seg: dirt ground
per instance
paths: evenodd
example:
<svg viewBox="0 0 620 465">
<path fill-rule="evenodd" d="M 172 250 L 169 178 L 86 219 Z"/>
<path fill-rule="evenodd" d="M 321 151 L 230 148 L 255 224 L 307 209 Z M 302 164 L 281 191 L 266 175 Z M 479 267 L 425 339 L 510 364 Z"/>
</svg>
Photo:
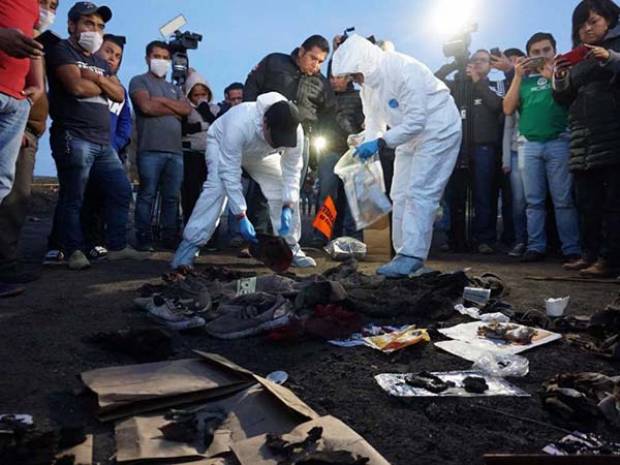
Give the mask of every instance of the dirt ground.
<svg viewBox="0 0 620 465">
<path fill-rule="evenodd" d="M 251 370 L 263 375 L 275 370 L 286 370 L 291 377 L 287 385 L 320 414 L 333 414 L 347 423 L 363 436 L 394 465 L 429 464 L 482 464 L 482 454 L 490 452 L 538 452 L 544 445 L 563 436 L 558 430 L 515 420 L 481 409 L 485 406 L 551 424 L 556 420 L 542 409 L 539 394 L 541 383 L 555 374 L 572 371 L 599 371 L 606 374 L 618 374 L 620 364 L 601 360 L 559 341 L 525 353 L 530 362 L 530 375 L 513 383 L 531 394 L 530 398 L 489 398 L 474 400 L 453 398 L 401 401 L 390 397 L 378 387 L 372 376 L 384 372 L 439 371 L 469 368 L 470 363 L 435 349 L 433 343 L 388 355 L 363 347 L 344 350 L 316 340 L 284 345 L 270 343 L 259 337 L 233 341 L 220 341 L 199 333 L 174 335 L 175 359 L 191 356 L 192 349 L 216 352 Z M 98 263 L 89 270 L 74 272 L 64 269 L 43 270 L 42 279 L 29 285 L 26 293 L 16 298 L 0 300 L 0 412 L 31 413 L 40 427 L 56 424 L 82 424 L 95 435 L 95 460 L 102 464 L 113 464 L 114 446 L 112 425 L 98 423 L 93 416 L 92 398 L 84 393 L 77 375 L 83 371 L 108 366 L 135 363 L 131 358 L 107 352 L 81 341 L 86 336 L 94 332 L 151 326 L 149 320 L 131 305 L 137 289 L 144 282 L 155 282 L 167 268 L 170 254 L 160 253 L 147 262 Z M 545 297 L 571 296 L 570 313 L 588 314 L 606 307 L 620 290 L 620 285 L 609 284 L 525 281 L 527 275 L 565 275 L 556 260 L 528 266 L 501 256 L 482 257 L 478 255 L 437 255 L 428 264 L 436 270 L 449 271 L 471 268 L 468 274 L 475 275 L 490 271 L 503 277 L 511 291 L 506 300 L 516 308 L 542 307 Z M 39 262 L 43 254 L 51 209 L 42 207 L 37 213 L 38 221 L 28 221 L 24 237 L 24 257 L 31 262 Z M 266 272 L 250 261 L 241 261 L 228 252 L 201 258 L 199 262 Z M 616 439 L 620 436 L 603 425 L 556 424 L 569 429 L 596 430 Z M 319 271 L 335 265 L 317 253 Z M 372 273 L 379 263 L 365 262 L 361 269 Z M 415 319 L 401 319 L 376 322 L 416 323 Z"/>
</svg>

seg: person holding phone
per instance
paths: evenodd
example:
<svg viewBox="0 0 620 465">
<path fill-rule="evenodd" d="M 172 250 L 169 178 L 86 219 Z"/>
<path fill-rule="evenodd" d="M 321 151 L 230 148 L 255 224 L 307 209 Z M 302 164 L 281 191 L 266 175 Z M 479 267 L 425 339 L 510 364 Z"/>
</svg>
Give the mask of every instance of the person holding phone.
<svg viewBox="0 0 620 465">
<path fill-rule="evenodd" d="M 556 42 L 552 34 L 540 32 L 533 35 L 527 42 L 527 58 L 519 59 L 515 66 L 515 76 L 504 100 L 503 108 L 506 115 L 512 115 L 518 110 L 520 115 L 519 126 L 519 166 L 522 172 L 524 189 L 527 206 L 527 222 L 528 240 L 526 253 L 520 258 L 524 262 L 535 262 L 544 260 L 547 249 L 547 236 L 545 228 L 547 194 L 550 190 L 556 217 L 556 223 L 562 246 L 562 251 L 567 262 L 576 261 L 581 257 L 577 211 L 573 199 L 573 179 L 568 167 L 569 155 L 569 139 L 567 131 L 568 115 L 566 107 L 555 101 L 552 88 L 553 64 L 556 53 Z"/>
<path fill-rule="evenodd" d="M 554 81 L 556 101 L 569 105 L 569 114 L 571 141 L 569 166 L 575 180 L 575 190 L 583 243 L 583 253 L 581 259 L 564 267 L 577 272 L 586 277 L 601 278 L 618 275 L 620 271 L 620 150 L 620 89 L 617 84 L 620 72 L 620 27 L 619 23 L 620 7 L 610 0 L 587 0 L 578 4 L 573 14 L 572 24 L 573 52 L 556 58 Z M 587 49 L 589 54 L 578 53 Z"/>
</svg>

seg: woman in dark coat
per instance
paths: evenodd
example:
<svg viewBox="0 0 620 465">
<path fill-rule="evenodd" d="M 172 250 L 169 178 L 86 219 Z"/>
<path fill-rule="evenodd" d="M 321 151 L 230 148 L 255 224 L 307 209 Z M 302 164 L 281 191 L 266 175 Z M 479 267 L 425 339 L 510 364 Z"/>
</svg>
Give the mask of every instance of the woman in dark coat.
<svg viewBox="0 0 620 465">
<path fill-rule="evenodd" d="M 584 0 L 576 8 L 573 14 L 573 42 L 575 47 L 570 60 L 561 56 L 557 58 L 554 79 L 555 96 L 557 100 L 569 105 L 569 126 L 571 133 L 571 151 L 570 168 L 574 176 L 576 199 L 580 217 L 583 246 L 583 255 L 581 260 L 567 264 L 565 268 L 576 271 L 587 277 L 607 277 L 618 273 L 620 269 L 620 27 L 619 22 L 620 8 L 611 0 Z"/>
</svg>

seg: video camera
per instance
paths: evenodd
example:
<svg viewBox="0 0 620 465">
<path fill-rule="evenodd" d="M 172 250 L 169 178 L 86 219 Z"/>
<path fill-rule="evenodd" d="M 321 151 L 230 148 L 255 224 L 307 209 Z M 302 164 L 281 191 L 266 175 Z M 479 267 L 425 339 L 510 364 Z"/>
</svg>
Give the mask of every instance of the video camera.
<svg viewBox="0 0 620 465">
<path fill-rule="evenodd" d="M 462 28 L 464 29 L 454 36 L 443 45 L 443 53 L 446 58 L 453 58 L 458 62 L 463 63 L 468 61 L 470 56 L 469 45 L 470 47 L 472 39 L 471 34 L 478 31 L 478 27 L 477 23 L 471 23 Z"/>
<path fill-rule="evenodd" d="M 204 37 L 200 34 L 187 31 L 181 33 L 180 28 L 188 23 L 183 15 L 179 15 L 160 29 L 161 34 L 166 38 L 170 38 L 168 43 L 170 50 L 172 62 L 172 80 L 179 86 L 183 85 L 187 79 L 189 64 L 188 50 L 195 50 Z"/>
</svg>

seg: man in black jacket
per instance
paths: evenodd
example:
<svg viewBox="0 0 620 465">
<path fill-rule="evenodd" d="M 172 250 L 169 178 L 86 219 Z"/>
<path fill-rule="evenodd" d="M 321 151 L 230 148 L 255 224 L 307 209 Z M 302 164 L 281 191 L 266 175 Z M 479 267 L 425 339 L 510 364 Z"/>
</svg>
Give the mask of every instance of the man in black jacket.
<svg viewBox="0 0 620 465">
<path fill-rule="evenodd" d="M 472 180 L 472 189 L 475 214 L 473 229 L 473 238 L 480 253 L 494 253 L 493 246 L 497 239 L 497 209 L 499 190 L 501 182 L 501 150 L 500 138 L 502 131 L 502 106 L 505 89 L 504 81 L 491 82 L 488 78 L 491 67 L 491 54 L 485 50 L 478 50 L 471 58 L 465 70 L 465 90 L 459 84 L 461 77 L 457 76 L 453 81 L 444 78 L 455 69 L 450 63 L 435 74 L 449 86 L 458 105 L 463 109 L 471 108 L 471 129 L 461 150 L 457 171 L 469 168 L 469 175 Z M 464 213 L 465 192 L 456 192 L 449 188 L 447 194 L 451 209 L 452 225 L 451 238 L 452 248 L 462 248 L 463 238 L 454 237 L 464 219 L 456 217 Z M 513 242 L 514 230 L 511 209 L 511 199 L 509 195 L 502 198 L 503 211 L 502 215 L 504 223 L 504 241 L 508 243 Z M 471 98 L 470 102 L 464 102 L 465 98 Z"/>
<path fill-rule="evenodd" d="M 310 157 L 310 136 L 321 132 L 321 123 L 329 114 L 334 112 L 336 107 L 335 97 L 326 78 L 321 74 L 320 69 L 330 50 L 328 41 L 320 35 L 312 35 L 290 54 L 274 53 L 268 55 L 249 73 L 244 88 L 244 101 L 255 101 L 259 95 L 273 91 L 278 92 L 297 105 L 299 110 L 305 135 L 304 162 L 301 179 L 302 186 L 306 176 Z M 257 231 L 266 232 L 269 224 L 265 199 L 256 183 L 252 183 L 248 192 L 248 215 Z"/>
</svg>

